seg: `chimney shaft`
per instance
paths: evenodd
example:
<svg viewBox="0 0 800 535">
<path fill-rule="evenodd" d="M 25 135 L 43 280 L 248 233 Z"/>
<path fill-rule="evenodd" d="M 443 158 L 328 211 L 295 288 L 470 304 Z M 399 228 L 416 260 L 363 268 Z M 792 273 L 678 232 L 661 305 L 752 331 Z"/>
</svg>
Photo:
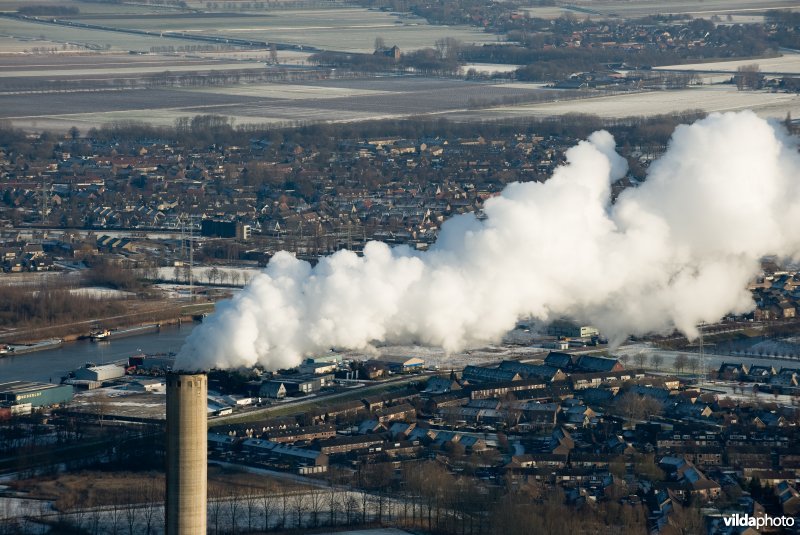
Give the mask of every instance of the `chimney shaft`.
<svg viewBox="0 0 800 535">
<path fill-rule="evenodd" d="M 207 469 L 207 376 L 203 374 L 189 374 L 172 372 L 167 375 L 167 458 L 166 535 L 194 535 L 206 533 Z"/>
</svg>

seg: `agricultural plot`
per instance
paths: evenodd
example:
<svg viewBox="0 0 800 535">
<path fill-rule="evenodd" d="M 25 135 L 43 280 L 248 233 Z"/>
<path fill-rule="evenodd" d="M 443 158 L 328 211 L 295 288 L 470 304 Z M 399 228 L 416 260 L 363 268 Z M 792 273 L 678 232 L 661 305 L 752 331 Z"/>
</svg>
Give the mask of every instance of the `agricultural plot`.
<svg viewBox="0 0 800 535">
<path fill-rule="evenodd" d="M 74 0 L 62 0 L 58 2 L 51 0 L 0 0 L 0 11 L 15 12 L 21 7 L 58 5 L 66 7 L 74 7 L 78 9 L 81 14 L 134 14 L 157 13 L 166 13 L 175 12 L 175 9 L 167 6 L 151 5 L 147 5 L 143 3 L 127 2 L 111 3 L 113 2 L 97 2 Z"/>
<path fill-rule="evenodd" d="M 290 84 L 249 84 L 237 86 L 204 88 L 191 90 L 200 94 L 219 94 L 233 96 L 233 95 L 249 97 L 282 99 L 287 100 L 326 99 L 375 95 L 389 92 L 386 90 L 363 88 L 334 87 L 329 85 L 322 86 Z"/>
<path fill-rule="evenodd" d="M 150 51 L 152 47 L 183 46 L 187 44 L 185 40 L 165 38 L 154 36 L 139 35 L 97 30 L 91 30 L 73 27 L 27 21 L 2 17 L 0 21 L 0 36 L 24 40 L 36 39 L 64 44 L 78 45 L 91 50 L 100 50 L 135 51 L 145 52 Z"/>
<path fill-rule="evenodd" d="M 270 83 L 203 89 L 150 89 L 113 91 L 104 93 L 103 99 L 98 99 L 96 93 L 81 91 L 67 93 L 23 95 L 0 95 L 0 117 L 7 118 L 20 127 L 66 130 L 74 125 L 83 130 L 117 121 L 143 121 L 158 125 L 172 125 L 177 118 L 206 114 L 214 114 L 230 117 L 238 124 L 313 122 L 322 121 L 349 121 L 443 113 L 502 104 L 519 100 L 563 98 L 569 94 L 540 89 L 536 86 L 492 84 L 449 79 L 411 78 L 377 78 L 352 80 L 333 80 L 303 84 Z"/>
<path fill-rule="evenodd" d="M 20 72 L 27 71 L 32 76 L 52 76 L 54 72 L 64 72 L 66 76 L 79 77 L 92 75 L 105 70 L 122 69 L 141 72 L 176 70 L 186 67 L 195 70 L 212 70 L 216 68 L 227 69 L 230 63 L 240 69 L 252 64 L 262 68 L 264 64 L 237 60 L 225 63 L 212 59 L 201 58 L 197 59 L 181 57 L 149 55 L 111 54 L 97 54 L 87 53 L 78 55 L 72 54 L 40 54 L 29 56 L 20 55 L 8 56 L 0 56 L 0 75 L 8 77 L 13 75 L 20 76 Z"/>
<path fill-rule="evenodd" d="M 159 89 L 125 90 L 104 92 L 100 98 L 97 93 L 89 91 L 80 91 L 42 95 L 16 94 L 0 95 L 0 115 L 6 118 L 59 116 L 68 110 L 68 115 L 123 110 L 129 111 L 151 109 L 155 105 L 164 108 L 171 108 L 192 106 L 197 112 L 192 115 L 203 113 L 202 109 L 231 105 L 239 105 L 254 99 L 224 95 L 195 93 L 177 90 Z"/>
<path fill-rule="evenodd" d="M 787 0 L 642 0 L 634 2 L 627 0 L 579 0 L 571 3 L 569 7 L 581 9 L 587 14 L 595 14 L 617 16 L 624 18 L 642 17 L 658 13 L 671 14 L 687 14 L 695 16 L 710 17 L 714 15 L 725 16 L 732 13 L 751 11 L 762 11 L 766 9 L 798 9 L 797 1 Z"/>
<path fill-rule="evenodd" d="M 54 69 L 46 72 L 41 69 L 22 69 L 14 71 L 0 70 L 0 77 L 36 77 L 40 76 L 57 77 L 78 77 L 82 78 L 92 76 L 112 77 L 155 74 L 167 71 L 174 73 L 180 72 L 215 71 L 239 71 L 250 67 L 263 70 L 263 65 L 259 65 L 236 63 L 208 63 L 210 64 L 158 65 L 141 65 L 122 67 L 107 67 L 103 66 L 89 69 Z"/>
<path fill-rule="evenodd" d="M 720 112 L 753 109 L 759 116 L 784 119 L 788 112 L 795 116 L 800 115 L 800 95 L 771 93 L 764 91 L 738 91 L 732 86 L 707 86 L 682 90 L 624 94 L 574 100 L 563 100 L 538 104 L 499 107 L 489 110 L 483 110 L 469 115 L 460 113 L 448 115 L 453 119 L 468 120 L 477 118 L 496 119 L 507 117 L 544 116 L 556 116 L 570 114 L 592 114 L 606 118 L 617 118 L 677 113 L 688 110 L 702 110 L 708 112 Z"/>
<path fill-rule="evenodd" d="M 322 49 L 356 52 L 373 52 L 375 38 L 381 36 L 388 45 L 397 45 L 403 50 L 410 50 L 433 46 L 439 38 L 452 37 L 468 43 L 481 43 L 497 41 L 498 37 L 466 26 L 441 26 L 431 25 L 419 18 L 360 8 L 282 10 L 264 14 L 238 15 L 210 14 L 177 14 L 166 16 L 105 16 L 77 17 L 81 21 L 104 26 L 151 31 L 179 32 L 300 45 Z"/>
<path fill-rule="evenodd" d="M 715 62 L 655 67 L 654 69 L 663 70 L 704 71 L 711 71 L 735 73 L 739 67 L 747 65 L 758 65 L 762 73 L 800 74 L 800 53 L 795 53 L 787 52 L 779 57 Z"/>
<path fill-rule="evenodd" d="M 31 53 L 36 49 L 61 49 L 62 44 L 38 39 L 17 39 L 12 37 L 2 36 L 0 39 L 0 53 L 5 54 L 27 54 Z"/>
</svg>

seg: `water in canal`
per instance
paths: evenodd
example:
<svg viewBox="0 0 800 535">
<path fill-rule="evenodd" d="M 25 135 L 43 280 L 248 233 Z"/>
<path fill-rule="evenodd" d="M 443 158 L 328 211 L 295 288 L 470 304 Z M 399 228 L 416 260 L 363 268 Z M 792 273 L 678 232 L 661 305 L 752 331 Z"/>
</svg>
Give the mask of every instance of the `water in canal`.
<svg viewBox="0 0 800 535">
<path fill-rule="evenodd" d="M 177 352 L 195 325 L 190 323 L 179 326 L 163 326 L 159 332 L 115 339 L 103 342 L 93 342 L 86 340 L 66 343 L 60 348 L 14 356 L 0 356 L 0 382 L 15 380 L 58 382 L 63 375 L 90 362 L 101 364 L 125 359 L 140 352 L 151 353 Z"/>
</svg>

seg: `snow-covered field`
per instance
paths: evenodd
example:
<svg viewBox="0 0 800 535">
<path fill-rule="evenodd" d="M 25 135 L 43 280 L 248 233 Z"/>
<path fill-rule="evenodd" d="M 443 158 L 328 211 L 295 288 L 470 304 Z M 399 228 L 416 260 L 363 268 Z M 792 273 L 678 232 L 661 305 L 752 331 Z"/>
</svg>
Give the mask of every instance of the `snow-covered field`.
<svg viewBox="0 0 800 535">
<path fill-rule="evenodd" d="M 91 297 L 99 299 L 123 299 L 134 296 L 134 293 L 102 287 L 88 287 L 84 288 L 77 288 L 69 290 L 71 294 Z"/>
<path fill-rule="evenodd" d="M 502 64 L 480 63 L 467 63 L 462 66 L 460 72 L 465 74 L 472 70 L 480 74 L 503 73 L 513 72 L 520 67 L 520 65 Z"/>
<path fill-rule="evenodd" d="M 722 71 L 733 73 L 741 66 L 750 65 L 754 64 L 759 66 L 762 72 L 769 72 L 795 74 L 800 73 L 800 53 L 796 53 L 786 52 L 781 57 L 716 62 L 666 66 L 655 67 L 654 70 Z"/>
<path fill-rule="evenodd" d="M 171 65 L 166 68 L 162 65 L 151 66 L 141 65 L 126 67 L 90 67 L 82 69 L 25 69 L 0 71 L 0 77 L 25 77 L 48 76 L 65 76 L 76 77 L 94 75 L 144 75 L 162 73 L 167 70 L 172 73 L 183 72 L 210 71 L 239 71 L 244 69 L 253 68 L 261 69 L 262 65 L 252 62 L 231 63 L 213 62 L 206 63 L 196 63 L 185 65 Z"/>
<path fill-rule="evenodd" d="M 390 93 L 386 91 L 374 90 L 363 88 L 354 88 L 323 86 L 269 83 L 262 84 L 252 84 L 229 87 L 215 87 L 196 89 L 190 91 L 200 93 L 215 93 L 227 95 L 233 95 L 294 100 L 302 100 L 318 98 L 336 98 L 383 94 Z"/>
<path fill-rule="evenodd" d="M 323 49 L 352 52 L 369 53 L 373 52 L 376 37 L 382 37 L 388 46 L 396 45 L 405 51 L 434 46 L 436 41 L 444 37 L 452 37 L 467 43 L 484 43 L 497 41 L 497 36 L 468 26 L 455 26 L 433 25 L 418 17 L 356 7 L 338 7 L 333 9 L 271 10 L 269 14 L 259 13 L 236 15 L 193 17 L 175 17 L 169 14 L 158 16 L 126 17 L 113 21 L 113 26 L 165 32 L 172 31 L 292 44 Z"/>
<path fill-rule="evenodd" d="M 795 116 L 800 115 L 800 95 L 759 91 L 737 91 L 735 86 L 701 86 L 682 90 L 668 91 L 659 91 L 603 96 L 578 100 L 566 100 L 536 104 L 497 107 L 492 109 L 474 112 L 480 116 L 495 117 L 555 116 L 570 114 L 592 114 L 605 118 L 644 116 L 676 113 L 688 110 L 702 110 L 708 112 L 721 112 L 751 109 L 763 117 L 784 119 L 788 112 Z"/>
</svg>

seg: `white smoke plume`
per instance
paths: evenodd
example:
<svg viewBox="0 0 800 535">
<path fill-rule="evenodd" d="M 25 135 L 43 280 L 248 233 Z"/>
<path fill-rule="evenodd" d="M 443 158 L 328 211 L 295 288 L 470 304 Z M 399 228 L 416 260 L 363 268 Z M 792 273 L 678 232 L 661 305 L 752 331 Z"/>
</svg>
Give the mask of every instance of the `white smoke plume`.
<svg viewBox="0 0 800 535">
<path fill-rule="evenodd" d="M 375 341 L 426 344 L 454 351 L 499 340 L 521 317 L 548 321 L 565 315 L 596 326 L 617 341 L 628 335 L 679 330 L 692 338 L 700 321 L 713 322 L 728 313 L 744 313 L 754 306 L 746 285 L 759 271 L 759 261 L 764 255 L 796 256 L 800 250 L 800 162 L 795 143 L 784 131 L 749 112 L 717 114 L 675 130 L 666 153 L 651 166 L 645 184 L 627 189 L 612 206 L 609 186 L 627 171 L 626 161 L 615 152 L 613 136 L 601 130 L 566 152 L 567 161 L 545 183 L 514 183 L 485 204 L 485 220 L 462 214 L 445 222 L 435 245 L 426 253 L 370 241 L 361 256 L 345 250 L 321 259 L 315 268 L 285 252 L 277 253 L 262 274 L 257 275 L 241 293 L 217 306 L 217 311 L 192 333 L 178 356 L 177 368 L 189 369 L 262 365 L 271 370 L 298 364 L 303 356 L 333 348 L 367 349 Z"/>
</svg>

